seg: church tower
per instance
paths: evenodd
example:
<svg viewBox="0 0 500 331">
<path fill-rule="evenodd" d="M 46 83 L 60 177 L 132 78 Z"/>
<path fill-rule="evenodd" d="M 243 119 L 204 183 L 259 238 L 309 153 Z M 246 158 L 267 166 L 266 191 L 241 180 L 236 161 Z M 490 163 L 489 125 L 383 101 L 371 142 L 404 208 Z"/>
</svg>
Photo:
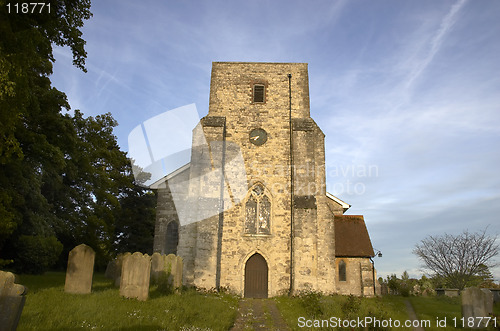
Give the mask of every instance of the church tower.
<svg viewBox="0 0 500 331">
<path fill-rule="evenodd" d="M 345 207 L 326 193 L 324 135 L 310 115 L 308 76 L 307 63 L 268 63 L 214 62 L 212 68 L 209 111 L 193 131 L 193 145 L 190 163 L 165 178 L 160 185 L 154 250 L 163 253 L 176 253 L 184 258 L 184 283 L 208 289 L 223 287 L 246 297 L 265 297 L 308 290 L 320 291 L 328 294 L 336 292 L 336 274 L 334 216 L 343 214 Z M 182 196 L 189 206 L 183 217 L 193 220 L 183 225 L 178 205 L 172 203 L 172 195 Z M 241 185 L 230 185 L 236 178 Z M 219 174 L 210 178 L 209 173 Z"/>
</svg>

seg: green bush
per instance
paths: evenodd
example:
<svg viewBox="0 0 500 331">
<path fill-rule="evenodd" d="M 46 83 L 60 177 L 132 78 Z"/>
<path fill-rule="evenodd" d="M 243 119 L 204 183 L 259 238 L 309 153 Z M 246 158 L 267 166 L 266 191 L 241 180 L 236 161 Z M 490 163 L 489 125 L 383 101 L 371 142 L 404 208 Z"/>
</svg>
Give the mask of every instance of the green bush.
<svg viewBox="0 0 500 331">
<path fill-rule="evenodd" d="M 344 318 L 351 319 L 357 316 L 358 316 L 361 306 L 361 298 L 353 295 L 349 295 L 344 303 L 342 303 L 341 308 Z"/>
<path fill-rule="evenodd" d="M 168 295 L 173 293 L 174 291 L 173 284 L 173 280 L 171 275 L 170 272 L 164 272 L 166 273 L 161 273 L 159 278 L 158 281 L 158 286 L 157 291 L 162 294 L 164 295 Z"/>
<path fill-rule="evenodd" d="M 307 291 L 300 294 L 299 297 L 300 303 L 306 312 L 308 316 L 312 318 L 316 317 L 320 317 L 323 313 L 321 305 L 320 300 L 322 296 L 319 292 Z"/>
<path fill-rule="evenodd" d="M 18 257 L 15 261 L 15 268 L 17 273 L 41 274 L 47 270 L 56 263 L 63 249 L 63 245 L 54 236 L 46 237 L 39 235 L 35 236 L 21 235 L 16 245 L 17 255 Z"/>
</svg>

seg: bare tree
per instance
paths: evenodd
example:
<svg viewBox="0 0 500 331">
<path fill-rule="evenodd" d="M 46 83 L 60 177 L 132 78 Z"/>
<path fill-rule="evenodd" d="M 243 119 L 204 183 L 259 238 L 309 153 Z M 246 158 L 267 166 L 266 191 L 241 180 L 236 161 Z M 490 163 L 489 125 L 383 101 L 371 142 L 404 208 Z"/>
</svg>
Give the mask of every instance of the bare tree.
<svg viewBox="0 0 500 331">
<path fill-rule="evenodd" d="M 500 253 L 500 246 L 496 241 L 496 236 L 487 235 L 485 230 L 473 233 L 466 231 L 458 235 L 453 235 L 445 234 L 441 236 L 429 236 L 422 240 L 415 248 L 413 252 L 423 261 L 425 268 L 430 270 L 437 276 L 444 278 L 449 286 L 455 288 L 462 289 L 478 275 L 485 267 L 492 268 L 499 264 L 493 262 L 493 258 Z"/>
</svg>

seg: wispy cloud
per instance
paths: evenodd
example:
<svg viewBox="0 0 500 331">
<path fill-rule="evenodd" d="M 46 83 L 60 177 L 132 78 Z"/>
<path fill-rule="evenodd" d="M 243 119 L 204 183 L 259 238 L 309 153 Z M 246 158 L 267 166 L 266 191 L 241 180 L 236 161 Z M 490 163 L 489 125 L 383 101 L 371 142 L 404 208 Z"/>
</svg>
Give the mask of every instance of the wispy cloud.
<svg viewBox="0 0 500 331">
<path fill-rule="evenodd" d="M 500 183 L 496 172 L 500 158 L 497 142 L 500 138 L 500 63 L 497 58 L 500 48 L 500 24 L 496 14 L 500 9 L 499 1 L 474 2 L 465 0 L 408 2 L 298 1 L 276 1 L 226 2 L 219 0 L 208 2 L 156 1 L 128 2 L 111 0 L 93 4 L 94 17 L 86 25 L 84 34 L 87 44 L 89 74 L 71 68 L 71 52 L 56 50 L 58 59 L 53 80 L 58 88 L 66 92 L 73 108 L 81 108 L 88 116 L 110 111 L 120 124 L 115 131 L 123 147 L 131 130 L 142 122 L 165 111 L 195 102 L 201 114 L 207 114 L 211 61 L 232 61 L 309 62 L 311 114 L 326 135 L 326 157 L 329 166 L 378 165 L 378 175 L 365 178 L 328 178 L 328 186 L 350 179 L 352 183 L 362 182 L 367 190 L 363 195 L 340 196 L 353 205 L 350 212 L 364 214 L 375 246 L 384 251 L 384 258 L 377 262 L 381 272 L 402 271 L 397 264 L 403 264 L 407 270 L 417 270 L 409 245 L 430 232 L 443 233 L 466 225 L 479 226 L 490 223 L 498 213 L 498 194 Z"/>
<path fill-rule="evenodd" d="M 429 37 L 428 44 L 420 58 L 421 59 L 416 59 L 414 66 L 409 74 L 405 86 L 409 89 L 425 70 L 432 61 L 442 46 L 447 35 L 453 27 L 458 17 L 460 12 L 468 0 L 458 0 L 451 8 L 447 15 L 443 18 L 439 27 L 435 33 Z"/>
</svg>

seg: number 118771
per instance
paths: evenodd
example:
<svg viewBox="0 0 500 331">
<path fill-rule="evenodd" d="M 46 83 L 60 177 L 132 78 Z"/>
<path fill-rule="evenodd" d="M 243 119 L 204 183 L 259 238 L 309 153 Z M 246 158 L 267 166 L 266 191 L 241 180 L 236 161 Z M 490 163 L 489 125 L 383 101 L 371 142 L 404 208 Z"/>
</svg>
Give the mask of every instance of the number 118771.
<svg viewBox="0 0 500 331">
<path fill-rule="evenodd" d="M 41 14 L 44 10 L 48 13 L 50 13 L 51 12 L 50 3 L 38 3 L 34 2 L 36 3 L 17 3 L 13 4 L 9 3 L 6 5 L 8 10 L 8 13 L 23 14 L 30 14 L 37 13 Z"/>
</svg>

